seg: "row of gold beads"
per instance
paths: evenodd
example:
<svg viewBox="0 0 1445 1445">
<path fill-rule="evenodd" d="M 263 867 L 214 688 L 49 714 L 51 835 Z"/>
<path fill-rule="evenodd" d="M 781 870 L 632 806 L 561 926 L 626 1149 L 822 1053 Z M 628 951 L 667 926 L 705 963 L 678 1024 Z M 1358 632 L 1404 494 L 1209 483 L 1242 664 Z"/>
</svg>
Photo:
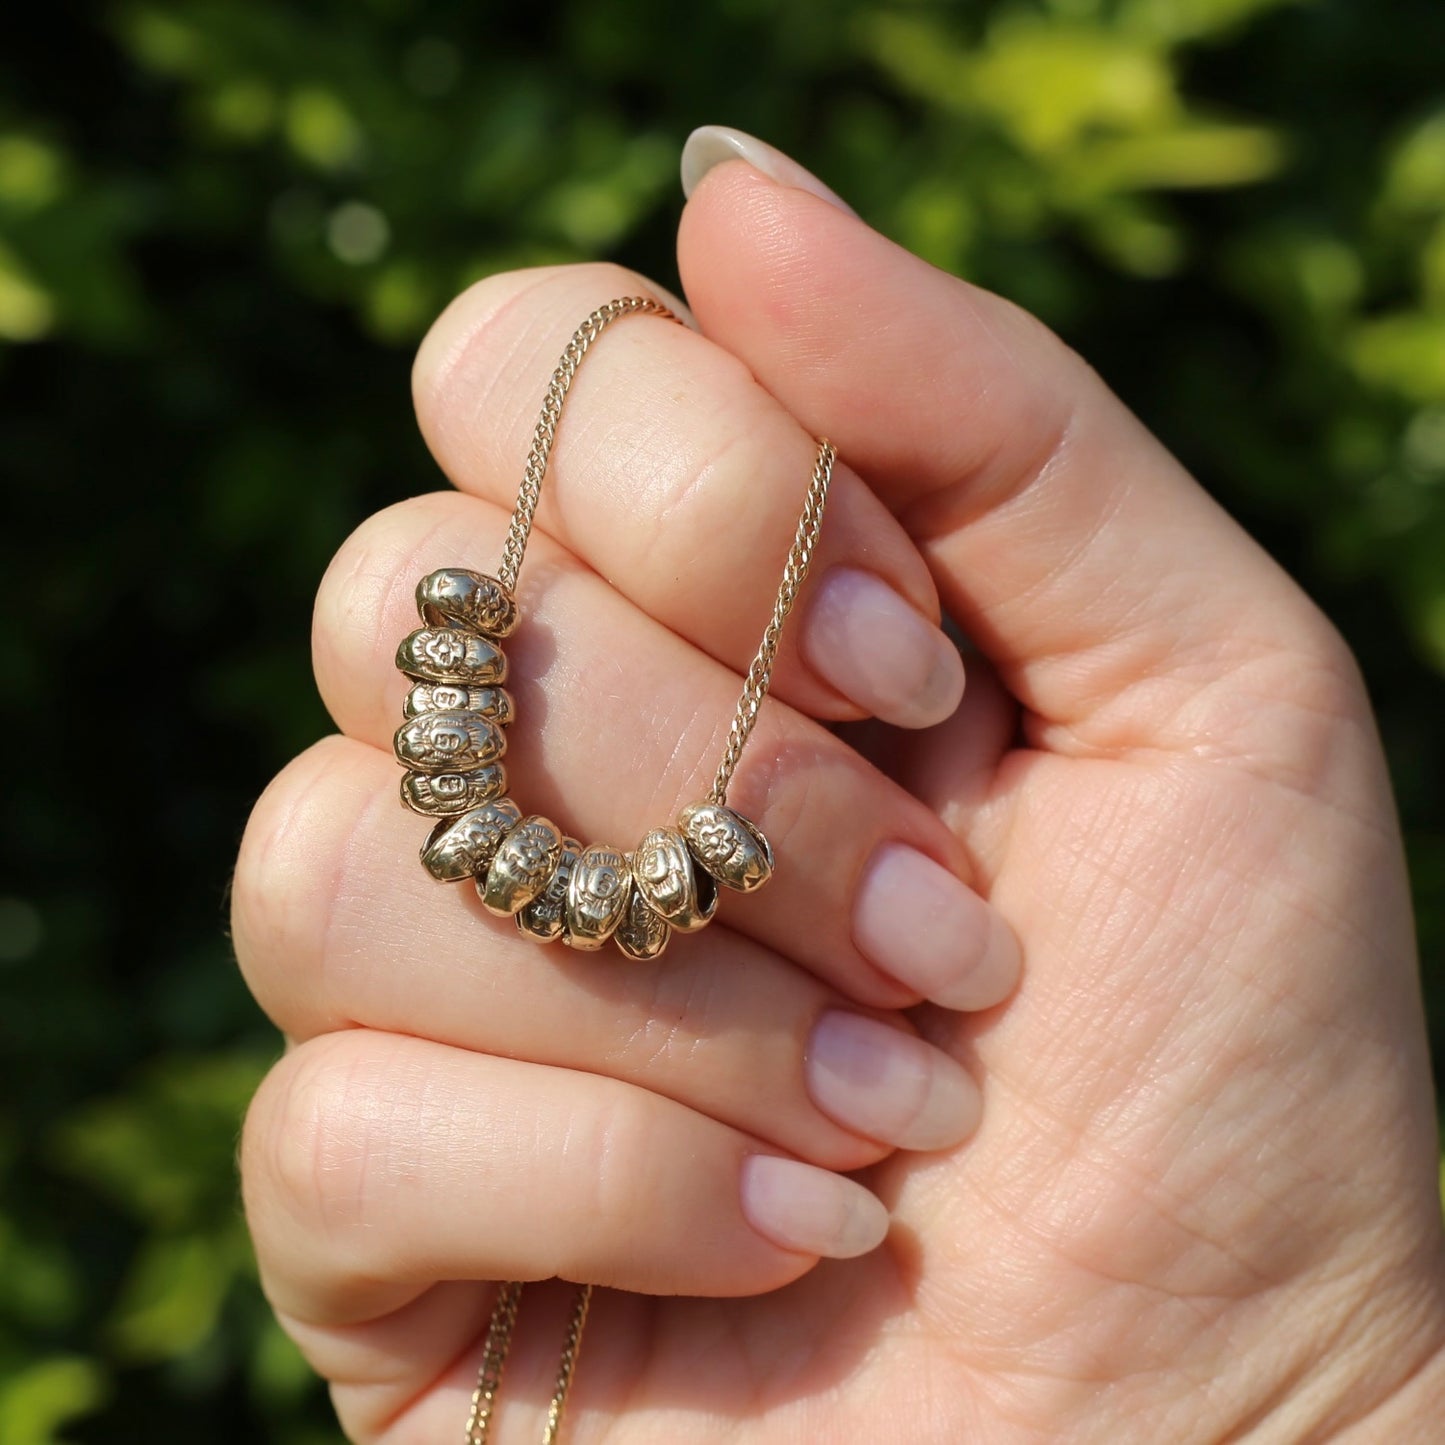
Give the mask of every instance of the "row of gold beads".
<svg viewBox="0 0 1445 1445">
<path fill-rule="evenodd" d="M 516 602 L 498 580 L 464 569 L 442 569 L 423 578 L 416 591 L 422 627 L 408 635 L 397 651 L 397 666 L 413 682 L 393 744 L 398 761 L 408 770 L 401 783 L 402 799 L 411 810 L 438 819 L 420 854 L 425 869 L 439 881 L 473 880 L 484 905 L 496 915 L 514 917 L 521 934 L 592 951 L 612 938 L 627 957 L 650 960 L 663 952 L 673 931 L 692 932 L 704 927 L 716 912 L 719 884 L 747 893 L 761 886 L 772 873 L 771 849 L 761 832 L 742 815 L 710 799 L 684 809 L 675 826 L 652 829 L 629 854 L 604 845 L 585 846 L 539 815 L 525 816 L 507 795 L 504 730 L 514 718 L 513 700 L 503 687 L 507 664 L 500 644 L 518 625 Z"/>
</svg>

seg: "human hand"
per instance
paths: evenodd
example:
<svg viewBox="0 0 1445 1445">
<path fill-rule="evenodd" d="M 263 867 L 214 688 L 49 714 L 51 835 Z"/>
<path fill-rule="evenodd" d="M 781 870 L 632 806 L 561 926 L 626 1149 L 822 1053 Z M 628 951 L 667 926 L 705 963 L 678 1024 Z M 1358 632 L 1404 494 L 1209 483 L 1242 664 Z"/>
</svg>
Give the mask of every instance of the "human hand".
<svg viewBox="0 0 1445 1445">
<path fill-rule="evenodd" d="M 538 953 L 418 872 L 387 746 L 403 689 L 390 664 L 417 574 L 495 557 L 541 382 L 576 319 L 610 295 L 654 287 L 600 267 L 483 282 L 443 317 L 418 362 L 418 409 L 434 453 L 466 493 L 404 503 L 363 526 L 326 577 L 316 617 L 317 678 L 342 732 L 283 773 L 256 811 L 237 872 L 235 937 L 247 978 L 295 1044 L 259 1095 L 246 1129 L 245 1190 L 269 1294 L 332 1390 L 352 1439 L 402 1445 L 459 1434 L 495 1279 L 566 1277 L 616 1286 L 599 1296 L 567 1427 L 571 1441 L 651 1442 L 1417 1439 L 1440 1388 L 1445 1292 L 1427 1072 L 1398 836 L 1367 702 L 1343 643 L 1290 581 L 1227 520 L 1073 355 L 1012 307 L 931 270 L 806 191 L 731 164 L 705 178 L 683 216 L 681 274 L 704 337 L 643 319 L 618 326 L 578 378 L 522 586 L 526 628 L 512 647 L 521 722 L 510 757 L 519 797 L 588 836 L 628 840 L 699 792 L 773 589 L 817 433 L 838 444 L 842 464 L 814 580 L 738 783 L 737 803 L 769 832 L 781 862 L 775 882 L 651 966 Z M 978 1101 L 961 1070 L 906 1036 L 885 1087 L 803 1063 L 817 1020 L 934 1001 L 968 1009 L 999 1002 L 1014 982 L 1008 935 L 990 909 L 897 849 L 900 842 L 966 875 L 1023 940 L 1024 981 L 1002 1007 L 976 1016 L 918 1007 L 911 1022 L 983 1083 L 982 1124 L 964 1146 Z M 960 710 L 929 730 L 869 739 L 868 760 L 810 721 L 872 710 L 913 725 L 948 711 L 957 683 L 922 623 L 885 615 L 886 652 L 840 567 L 870 572 L 927 615 L 933 590 L 983 652 Z M 505 1439 L 539 1439 L 567 1295 L 544 1289 L 523 1320 L 500 1419 Z M 808 1171 L 745 1184 L 754 1157 L 782 1155 L 859 1175 L 891 1211 L 888 1242 L 860 1259 L 812 1265 L 870 1244 L 878 1221 L 856 1186 Z M 928 895 L 938 917 L 902 945 L 889 926 Z M 852 1022 L 831 1028 L 855 1063 L 881 1062 Z"/>
</svg>

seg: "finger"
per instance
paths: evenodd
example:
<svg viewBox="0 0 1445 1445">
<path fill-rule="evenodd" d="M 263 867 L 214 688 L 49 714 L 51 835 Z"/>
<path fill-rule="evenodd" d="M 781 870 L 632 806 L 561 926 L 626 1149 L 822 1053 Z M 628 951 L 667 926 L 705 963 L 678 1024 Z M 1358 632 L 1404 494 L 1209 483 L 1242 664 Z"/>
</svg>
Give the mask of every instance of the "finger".
<svg viewBox="0 0 1445 1445">
<path fill-rule="evenodd" d="M 729 354 L 685 326 L 645 316 L 622 319 L 589 353 L 568 396 L 538 513 L 539 524 L 649 614 L 740 674 L 754 655 L 777 590 L 819 444 Z M 774 680 L 778 696 L 817 716 L 875 714 L 905 726 L 926 726 L 953 711 L 964 685 L 960 656 L 938 627 L 938 601 L 927 568 L 901 527 L 845 464 L 835 471 L 828 513 L 814 560 L 814 583 L 784 640 Z M 419 423 L 438 462 L 459 487 L 512 509 L 546 383 L 572 331 L 592 310 L 614 296 L 656 292 L 646 279 L 612 266 L 590 264 L 494 276 L 470 288 L 436 323 L 416 358 L 414 387 Z"/>
<path fill-rule="evenodd" d="M 398 865 L 415 848 L 416 819 L 396 805 L 396 763 L 367 744 L 333 737 L 303 754 L 270 785 L 248 822 L 232 888 L 233 940 L 250 989 L 276 1025 L 297 1041 L 357 1025 L 539 1063 L 584 1070 L 643 1086 L 826 1168 L 853 1170 L 875 1161 L 893 1146 L 940 1150 L 971 1134 L 980 1110 L 977 1090 L 959 1064 L 892 1022 L 862 1015 L 805 971 L 719 925 L 654 961 L 600 966 L 597 957 L 538 946 L 483 910 L 472 889 L 441 889 L 418 868 Z"/>
<path fill-rule="evenodd" d="M 281 1311 L 313 1325 L 343 1325 L 376 1318 L 408 1305 L 437 1280 L 563 1278 L 655 1294 L 744 1295 L 772 1290 L 804 1274 L 819 1257 L 849 1257 L 875 1248 L 887 1230 L 887 1214 L 877 1199 L 853 1181 L 763 1149 L 749 1137 L 646 1090 L 594 1076 L 472 1053 L 421 1040 L 355 1029 L 300 1044 L 273 1069 L 250 1107 L 241 1148 L 246 1208 L 268 1297 Z"/>
<path fill-rule="evenodd" d="M 703 331 L 736 354 L 806 427 L 828 434 L 919 540 L 949 610 L 997 664 L 1008 686 L 1034 714 L 1037 738 L 1074 753 L 1166 748 L 1220 754 L 1283 771 L 1319 765 L 1319 714 L 1337 713 L 1342 693 L 1354 694 L 1353 670 L 1333 632 L 1290 580 L 1186 474 L 1073 353 L 1018 308 L 924 264 L 833 205 L 733 160 L 708 173 L 694 192 L 682 222 L 678 256 L 689 299 Z M 1277 727 L 1282 709 L 1289 709 L 1298 731 Z"/>
<path fill-rule="evenodd" d="M 997 919 L 955 875 L 962 849 L 935 814 L 871 767 L 824 728 L 774 699 L 765 704 L 730 791 L 729 802 L 760 825 L 778 857 L 775 878 L 757 894 L 724 900 L 720 920 L 811 971 L 865 1006 L 904 1007 L 924 995 L 952 1007 L 985 1007 L 1010 991 L 1018 969 L 1017 950 Z M 520 597 L 526 621 L 507 645 L 518 721 L 510 730 L 506 763 L 514 797 L 585 841 L 608 839 L 625 849 L 706 792 L 737 702 L 738 678 L 638 610 L 543 534 L 533 540 Z M 345 545 L 322 582 L 316 613 L 315 654 L 318 683 L 337 724 L 352 737 L 386 748 L 399 719 L 405 687 L 392 662 L 397 641 L 416 625 L 410 581 L 439 565 L 497 553 L 508 521 L 505 512 L 476 498 L 442 493 L 400 505 L 368 521 Z"/>
</svg>

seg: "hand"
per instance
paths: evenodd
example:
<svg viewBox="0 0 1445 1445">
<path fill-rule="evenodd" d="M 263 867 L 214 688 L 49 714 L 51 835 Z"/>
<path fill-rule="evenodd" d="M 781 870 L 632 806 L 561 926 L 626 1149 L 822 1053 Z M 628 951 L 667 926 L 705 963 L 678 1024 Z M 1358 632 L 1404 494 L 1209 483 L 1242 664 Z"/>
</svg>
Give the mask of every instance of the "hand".
<svg viewBox="0 0 1445 1445">
<path fill-rule="evenodd" d="M 443 316 L 417 361 L 417 409 L 433 452 L 463 493 L 419 498 L 373 518 L 346 546 L 321 587 L 315 634 L 318 681 L 342 733 L 292 764 L 257 807 L 236 874 L 236 943 L 253 989 L 293 1044 L 258 1096 L 245 1132 L 245 1195 L 269 1296 L 332 1390 L 352 1440 L 402 1445 L 459 1436 L 497 1277 L 601 1282 L 568 1421 L 570 1442 L 653 1443 L 1425 1440 L 1445 1379 L 1445 1281 L 1428 1077 L 1400 847 L 1379 747 L 1354 663 L 1330 626 L 1064 347 L 1019 311 L 901 253 L 761 151 L 780 183 L 742 163 L 716 168 L 696 188 L 680 229 L 681 272 L 701 335 L 645 318 L 618 324 L 578 376 L 523 579 L 512 766 L 518 798 L 588 837 L 628 840 L 701 791 L 771 596 L 811 457 L 810 435 L 829 435 L 843 459 L 815 575 L 734 793 L 783 860 L 773 884 L 651 966 L 532 950 L 413 864 L 420 823 L 399 809 L 388 743 L 403 690 L 390 661 L 421 572 L 496 557 L 541 383 L 576 320 L 609 296 L 657 287 L 604 267 L 554 270 L 482 282 Z M 538 1439 L 568 1292 L 545 1286 L 526 1306 L 499 1416 L 503 1440 Z M 934 589 L 983 654 L 952 716 L 959 680 L 933 629 Z M 870 712 L 921 731 L 868 735 L 865 757 L 818 723 Z"/>
</svg>

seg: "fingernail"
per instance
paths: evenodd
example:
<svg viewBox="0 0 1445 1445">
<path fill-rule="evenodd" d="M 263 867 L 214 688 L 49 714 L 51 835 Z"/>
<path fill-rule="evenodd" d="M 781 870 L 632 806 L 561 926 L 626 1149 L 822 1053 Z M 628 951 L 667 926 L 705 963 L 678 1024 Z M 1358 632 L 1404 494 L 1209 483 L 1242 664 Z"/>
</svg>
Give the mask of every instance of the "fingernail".
<svg viewBox="0 0 1445 1445">
<path fill-rule="evenodd" d="M 943 867 L 916 850 L 900 843 L 888 843 L 875 850 L 864 872 L 854 904 L 852 931 L 858 949 L 882 970 L 942 1006 L 960 1010 L 988 1008 L 1008 997 L 1016 982 L 1022 965 L 1019 947 L 1010 928 L 992 907 Z"/>
<path fill-rule="evenodd" d="M 846 1177 L 800 1162 L 774 1156 L 756 1155 L 744 1160 L 741 1173 L 741 1204 L 746 1219 L 757 1232 L 784 1249 L 831 1258 L 849 1258 L 869 1252 L 882 1242 L 890 1227 L 887 1211 L 874 1195 Z"/>
<path fill-rule="evenodd" d="M 936 1150 L 951 1147 L 969 1136 L 978 1125 L 980 1094 L 967 1072 L 951 1057 L 922 1040 L 876 1020 L 844 1011 L 830 1010 L 822 1015 L 813 1029 L 805 1057 L 806 1088 L 819 1108 L 843 1126 L 882 1143 L 913 1150 Z"/>
<path fill-rule="evenodd" d="M 931 726 L 947 718 L 957 708 L 964 689 L 964 667 L 956 645 L 873 572 L 836 566 L 823 577 L 808 605 L 800 636 L 800 647 L 807 662 L 817 674 L 870 715 L 893 725 L 915 728 Z"/>
<path fill-rule="evenodd" d="M 741 159 L 781 184 L 809 192 L 851 215 L 857 215 L 838 195 L 787 155 L 757 138 L 730 127 L 705 126 L 694 130 L 685 142 L 681 158 L 681 181 L 685 196 L 689 197 L 707 172 L 725 161 Z"/>
</svg>

